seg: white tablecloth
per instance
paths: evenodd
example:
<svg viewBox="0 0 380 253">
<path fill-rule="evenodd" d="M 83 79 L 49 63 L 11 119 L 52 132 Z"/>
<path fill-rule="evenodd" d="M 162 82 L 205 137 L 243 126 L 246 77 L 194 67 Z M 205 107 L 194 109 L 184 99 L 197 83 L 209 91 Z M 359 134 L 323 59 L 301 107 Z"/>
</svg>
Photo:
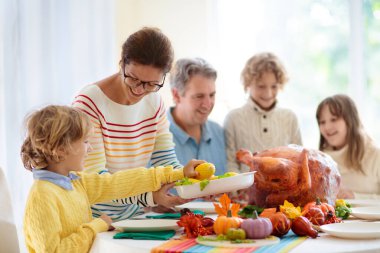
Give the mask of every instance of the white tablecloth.
<svg viewBox="0 0 380 253">
<path fill-rule="evenodd" d="M 316 252 L 320 253 L 337 252 L 380 252 L 380 239 L 370 240 L 352 240 L 342 239 L 330 236 L 320 232 L 320 236 L 316 239 L 307 239 L 291 251 L 293 253 L 303 253 Z M 98 234 L 90 252 L 93 253 L 103 253 L 107 252 L 114 253 L 148 253 L 153 248 L 165 242 L 164 241 L 142 240 L 120 239 L 115 240 L 111 237 L 117 232 L 106 232 Z"/>
<path fill-rule="evenodd" d="M 320 253 L 337 252 L 375 252 L 380 253 L 380 239 L 360 240 L 343 239 L 331 236 L 325 233 L 319 233 L 319 237 L 315 239 L 308 238 L 289 252 L 294 253 L 303 253 L 316 252 Z M 111 232 L 106 232 L 98 234 L 91 249 L 90 253 L 102 253 L 106 252 L 115 253 L 147 253 L 151 251 L 151 249 L 165 242 L 166 241 L 150 240 L 115 239 L 112 236 L 118 232 L 113 231 Z M 348 220 L 347 222 L 356 222 L 353 220 Z M 209 217 L 213 217 L 213 215 L 206 215 Z"/>
</svg>

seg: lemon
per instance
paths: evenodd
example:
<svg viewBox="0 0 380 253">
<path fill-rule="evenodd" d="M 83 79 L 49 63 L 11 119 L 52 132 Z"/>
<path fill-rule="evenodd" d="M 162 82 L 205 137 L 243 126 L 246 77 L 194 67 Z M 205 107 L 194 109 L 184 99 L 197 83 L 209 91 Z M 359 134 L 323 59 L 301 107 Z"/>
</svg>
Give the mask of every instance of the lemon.
<svg viewBox="0 0 380 253">
<path fill-rule="evenodd" d="M 197 177 L 197 179 L 201 180 L 208 179 L 212 176 L 213 176 L 215 172 L 215 168 L 214 164 L 210 163 L 203 163 L 199 165 L 194 169 L 200 174 Z"/>
</svg>

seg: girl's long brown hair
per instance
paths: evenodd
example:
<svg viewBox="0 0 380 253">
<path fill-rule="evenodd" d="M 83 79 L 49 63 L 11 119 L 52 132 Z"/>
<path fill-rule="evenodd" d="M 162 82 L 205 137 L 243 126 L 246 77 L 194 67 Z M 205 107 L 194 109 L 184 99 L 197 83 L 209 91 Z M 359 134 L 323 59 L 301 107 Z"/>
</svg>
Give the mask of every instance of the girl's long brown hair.
<svg viewBox="0 0 380 253">
<path fill-rule="evenodd" d="M 327 105 L 331 113 L 331 114 L 339 118 L 343 118 L 346 124 L 347 128 L 347 134 L 346 138 L 348 149 L 344 160 L 347 166 L 354 169 L 359 170 L 364 173 L 362 166 L 362 161 L 364 154 L 365 143 L 367 136 L 365 132 L 359 116 L 358 111 L 354 102 L 349 96 L 342 94 L 338 94 L 326 98 L 319 104 L 316 113 L 316 118 L 319 126 L 319 123 L 322 109 Z M 320 132 L 319 150 L 323 151 L 327 148 L 330 148 L 326 140 Z"/>
</svg>

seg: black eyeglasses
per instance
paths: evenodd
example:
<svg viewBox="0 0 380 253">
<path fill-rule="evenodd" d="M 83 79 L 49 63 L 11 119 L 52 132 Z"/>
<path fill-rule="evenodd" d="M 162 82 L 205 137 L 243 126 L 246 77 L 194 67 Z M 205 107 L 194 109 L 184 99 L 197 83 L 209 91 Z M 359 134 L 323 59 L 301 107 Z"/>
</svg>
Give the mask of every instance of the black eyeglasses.
<svg viewBox="0 0 380 253">
<path fill-rule="evenodd" d="M 142 85 L 145 90 L 151 92 L 156 92 L 161 88 L 163 87 L 165 81 L 166 73 L 164 74 L 163 79 L 160 83 L 154 81 L 150 81 L 146 82 L 128 75 L 125 73 L 125 69 L 123 69 L 124 81 L 124 83 L 128 86 L 132 88 L 135 88 L 141 85 Z"/>
</svg>

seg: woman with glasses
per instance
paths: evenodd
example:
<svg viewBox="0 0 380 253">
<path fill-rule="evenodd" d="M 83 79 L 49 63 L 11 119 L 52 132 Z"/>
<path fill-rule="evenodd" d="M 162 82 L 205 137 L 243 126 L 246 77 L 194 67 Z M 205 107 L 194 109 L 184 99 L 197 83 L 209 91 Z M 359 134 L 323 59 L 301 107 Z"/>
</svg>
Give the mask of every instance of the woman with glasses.
<svg viewBox="0 0 380 253">
<path fill-rule="evenodd" d="M 155 28 L 144 28 L 129 36 L 122 47 L 121 59 L 119 63 L 120 71 L 96 83 L 84 87 L 74 101 L 73 106 L 78 107 L 90 116 L 95 127 L 95 132 L 93 137 L 90 141 L 92 149 L 85 162 L 85 168 L 91 172 L 105 173 L 109 172 L 114 173 L 121 170 L 139 167 L 159 166 L 171 165 L 175 168 L 182 167 L 177 160 L 162 98 L 157 92 L 164 84 L 166 73 L 170 71 L 173 60 L 173 51 L 170 40 L 159 30 Z M 129 218 L 142 212 L 141 207 L 152 206 L 156 204 L 169 207 L 187 202 L 177 196 L 168 195 L 167 191 L 174 185 L 165 185 L 160 191 L 152 193 L 146 193 L 139 196 L 93 206 L 93 216 L 97 217 L 104 213 L 108 214 L 114 221 Z"/>
</svg>

